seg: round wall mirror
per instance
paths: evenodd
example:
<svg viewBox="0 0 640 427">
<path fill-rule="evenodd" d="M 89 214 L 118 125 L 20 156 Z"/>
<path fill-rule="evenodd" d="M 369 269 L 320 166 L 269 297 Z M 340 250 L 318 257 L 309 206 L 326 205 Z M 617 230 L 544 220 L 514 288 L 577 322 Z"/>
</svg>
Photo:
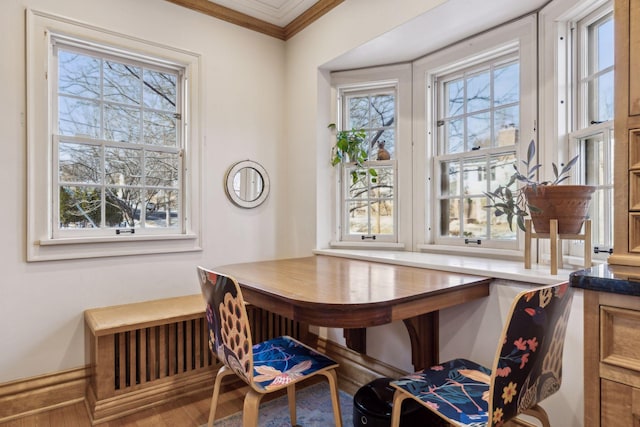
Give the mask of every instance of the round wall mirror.
<svg viewBox="0 0 640 427">
<path fill-rule="evenodd" d="M 238 162 L 231 166 L 227 172 L 225 180 L 225 190 L 230 200 L 236 205 L 243 208 L 253 208 L 258 206 L 265 201 L 269 193 L 269 188 L 270 184 L 268 175 L 265 170 L 259 163 L 248 160 Z"/>
</svg>

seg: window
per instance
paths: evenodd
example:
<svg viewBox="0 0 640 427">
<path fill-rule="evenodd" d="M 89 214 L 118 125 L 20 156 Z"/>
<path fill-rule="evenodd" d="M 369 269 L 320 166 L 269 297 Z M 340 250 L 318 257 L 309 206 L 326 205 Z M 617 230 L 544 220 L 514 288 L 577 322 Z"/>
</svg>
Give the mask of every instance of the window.
<svg viewBox="0 0 640 427">
<path fill-rule="evenodd" d="M 181 207 L 182 154 L 183 144 L 181 129 L 182 107 L 181 97 L 184 84 L 184 68 L 168 68 L 152 62 L 145 63 L 126 56 L 117 57 L 102 49 L 77 47 L 78 40 L 67 41 L 54 35 L 52 39 L 53 49 L 53 62 L 57 64 L 57 78 L 52 80 L 54 112 L 53 151 L 57 164 L 52 170 L 54 183 L 53 236 L 97 234 L 101 235 L 148 232 L 181 233 L 184 228 L 183 215 Z"/>
<path fill-rule="evenodd" d="M 342 205 L 341 240 L 374 240 L 393 241 L 397 239 L 395 178 L 396 164 L 395 159 L 397 118 L 396 117 L 396 93 L 395 86 L 359 90 L 355 89 L 341 90 L 342 130 L 362 130 L 367 134 L 362 147 L 368 154 L 368 161 L 364 163 L 365 169 L 360 169 L 353 163 L 344 164 L 341 181 Z"/>
<path fill-rule="evenodd" d="M 524 156 L 529 142 L 536 137 L 537 103 L 537 62 L 536 17 L 531 15 L 468 39 L 415 61 L 413 65 L 413 87 L 414 155 L 413 186 L 414 248 L 424 251 L 448 251 L 500 256 L 515 259 L 520 257 L 524 245 L 517 227 L 511 230 L 505 217 L 495 217 L 485 193 L 493 190 L 500 184 L 506 184 L 513 173 L 513 163 Z"/>
<path fill-rule="evenodd" d="M 469 67 L 456 69 L 446 74 L 434 76 L 434 85 L 437 89 L 437 145 L 435 161 L 439 184 L 437 193 L 438 239 L 463 239 L 467 241 L 515 240 L 516 230 L 510 230 L 508 222 L 502 217 L 495 217 L 491 211 L 485 208 L 488 203 L 484 193 L 491 191 L 500 184 L 506 184 L 513 171 L 512 165 L 516 158 L 516 145 L 519 141 L 520 115 L 520 68 L 517 55 L 509 54 Z"/>
<path fill-rule="evenodd" d="M 574 73 L 575 110 L 573 130 L 570 134 L 571 149 L 579 155 L 581 167 L 576 181 L 583 184 L 596 186 L 590 209 L 590 216 L 592 223 L 593 245 L 605 252 L 613 246 L 613 148 L 614 64 L 614 40 L 612 4 L 607 4 L 594 11 L 571 26 L 576 51 Z M 574 243 L 569 250 L 578 254 L 582 251 L 580 243 Z"/>
<path fill-rule="evenodd" d="M 34 11 L 28 11 L 28 24 L 31 37 L 28 47 L 28 141 L 29 195 L 28 260 L 32 261 L 195 250 L 199 249 L 199 202 L 195 196 L 199 193 L 198 140 L 198 57 L 190 53 L 106 31 Z"/>
</svg>

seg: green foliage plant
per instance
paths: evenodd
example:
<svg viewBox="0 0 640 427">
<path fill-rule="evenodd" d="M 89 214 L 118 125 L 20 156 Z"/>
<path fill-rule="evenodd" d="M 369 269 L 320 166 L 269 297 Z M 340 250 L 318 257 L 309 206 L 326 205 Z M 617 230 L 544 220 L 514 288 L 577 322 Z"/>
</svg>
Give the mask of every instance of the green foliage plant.
<svg viewBox="0 0 640 427">
<path fill-rule="evenodd" d="M 511 230 L 513 231 L 513 220 L 515 219 L 518 227 L 525 232 L 524 218 L 529 216 L 529 212 L 542 212 L 538 208 L 528 203 L 525 194 L 525 189 L 530 187 L 533 191 L 537 191 L 539 186 L 548 186 L 557 185 L 566 180 L 570 177 L 569 172 L 572 167 L 576 164 L 579 156 L 573 158 L 559 169 L 555 163 L 552 163 L 554 178 L 553 180 L 540 181 L 536 180 L 536 176 L 542 164 L 535 163 L 536 145 L 533 139 L 528 146 L 526 160 L 521 160 L 524 167 L 524 172 L 520 172 L 517 161 L 513 164 L 514 172 L 506 185 L 500 185 L 493 192 L 483 193 L 490 199 L 490 204 L 485 208 L 495 208 L 494 213 L 496 217 L 506 215 L 507 221 Z M 515 184 L 515 188 L 510 188 Z"/>
<path fill-rule="evenodd" d="M 366 176 L 367 169 L 364 164 L 368 159 L 368 153 L 364 146 L 367 136 L 366 132 L 362 129 L 355 129 L 351 130 L 342 130 L 336 132 L 336 142 L 332 149 L 331 165 L 335 166 L 341 163 L 355 163 L 356 167 L 351 173 L 352 179 L 352 184 L 356 184 L 358 180 Z M 377 171 L 372 168 L 368 168 L 368 172 L 371 177 L 372 182 L 377 182 Z M 332 123 L 327 126 L 332 132 L 337 130 L 335 123 Z"/>
</svg>

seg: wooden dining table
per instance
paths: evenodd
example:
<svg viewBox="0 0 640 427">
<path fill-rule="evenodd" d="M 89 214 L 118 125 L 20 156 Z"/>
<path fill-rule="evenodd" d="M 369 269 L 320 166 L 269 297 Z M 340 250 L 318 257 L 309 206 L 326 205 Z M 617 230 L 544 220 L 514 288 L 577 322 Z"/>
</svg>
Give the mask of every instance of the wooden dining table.
<svg viewBox="0 0 640 427">
<path fill-rule="evenodd" d="M 491 278 L 409 266 L 323 255 L 316 255 L 308 257 L 239 263 L 214 267 L 215 271 L 232 276 L 238 281 L 247 302 L 290 319 L 311 325 L 344 329 L 347 346 L 361 353 L 366 353 L 366 328 L 403 320 L 410 337 L 413 365 L 416 370 L 423 369 L 437 363 L 439 358 L 438 315 L 439 310 L 488 296 Z"/>
</svg>

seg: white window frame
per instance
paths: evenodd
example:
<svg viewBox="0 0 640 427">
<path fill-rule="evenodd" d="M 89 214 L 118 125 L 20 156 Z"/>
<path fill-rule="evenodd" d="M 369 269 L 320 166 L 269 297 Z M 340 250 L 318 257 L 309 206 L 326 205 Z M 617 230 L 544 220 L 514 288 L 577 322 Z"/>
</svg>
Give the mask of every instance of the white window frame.
<svg viewBox="0 0 640 427">
<path fill-rule="evenodd" d="M 612 136 L 614 124 L 613 119 L 597 123 L 589 123 L 590 110 L 596 107 L 593 98 L 589 97 L 588 90 L 588 81 L 592 80 L 602 74 L 613 71 L 613 65 L 590 75 L 589 56 L 582 53 L 593 45 L 593 41 L 589 38 L 589 27 L 609 15 L 613 14 L 613 3 L 609 1 L 602 4 L 596 4 L 568 22 L 568 33 L 572 35 L 569 46 L 572 51 L 568 55 L 570 61 L 574 64 L 569 87 L 572 88 L 572 101 L 570 105 L 572 109 L 572 123 L 569 127 L 569 150 L 574 155 L 581 154 L 576 170 L 572 175 L 572 182 L 578 184 L 583 183 L 586 170 L 585 159 L 586 161 L 585 149 L 580 142 L 591 136 L 601 134 L 605 144 L 611 147 L 610 152 L 604 153 L 604 168 L 605 180 L 609 178 L 609 183 L 601 185 L 597 191 L 613 192 L 613 141 Z M 607 250 L 613 247 L 613 203 L 604 203 L 603 211 L 595 218 L 591 218 L 597 223 L 592 225 L 592 233 L 597 226 L 602 226 L 604 233 L 602 244 L 594 240 L 591 245 L 599 248 L 599 252 L 592 254 L 593 259 L 605 261 L 609 254 Z M 584 253 L 584 241 L 567 241 L 564 249 L 579 264 Z M 598 207 L 594 203 L 601 194 L 593 194 L 591 208 L 592 212 Z"/>
<path fill-rule="evenodd" d="M 370 160 L 363 163 L 366 175 L 363 179 L 368 187 L 367 194 L 371 194 L 378 178 L 368 177 L 369 169 L 376 170 L 381 167 L 392 169 L 394 188 L 391 200 L 394 211 L 392 225 L 392 233 L 383 234 L 371 233 L 352 233 L 349 230 L 350 217 L 349 203 L 357 200 L 349 198 L 350 188 L 352 184 L 352 172 L 359 168 L 356 164 L 344 163 L 337 166 L 341 169 L 340 180 L 340 199 L 341 211 L 340 240 L 344 242 L 351 241 L 359 241 L 398 242 L 398 219 L 395 210 L 397 203 L 397 159 L 394 152 L 393 158 L 386 161 Z M 344 130 L 349 119 L 347 112 L 346 99 L 351 96 L 364 96 L 386 94 L 393 94 L 395 106 L 394 105 L 395 114 L 393 126 L 395 134 L 397 135 L 397 81 L 392 81 L 373 86 L 369 85 L 362 87 L 339 88 L 339 104 L 338 108 L 339 114 L 339 129 Z M 379 198 L 371 197 L 358 200 L 362 202 L 367 201 L 366 205 L 370 207 Z"/>
<path fill-rule="evenodd" d="M 344 168 L 340 165 L 334 168 L 335 185 L 334 190 L 334 205 L 335 229 L 330 245 L 334 247 L 394 248 L 400 249 L 411 243 L 411 212 L 412 208 L 411 189 L 412 150 L 410 113 L 411 107 L 411 64 L 399 64 L 389 66 L 359 70 L 335 72 L 331 73 L 334 105 L 336 106 L 335 123 L 341 123 L 340 110 L 340 94 L 344 92 L 382 88 L 394 88 L 396 96 L 396 125 L 395 158 L 389 161 L 376 161 L 377 166 L 392 164 L 395 169 L 394 190 L 394 235 L 376 235 L 376 239 L 363 239 L 358 236 L 348 238 L 343 231 L 346 221 L 344 205 L 344 185 L 346 181 Z M 335 136 L 331 141 L 331 146 L 335 145 Z"/>
<path fill-rule="evenodd" d="M 27 10 L 27 115 L 28 119 L 27 136 L 28 215 L 27 238 L 27 261 L 36 261 L 192 251 L 201 249 L 200 220 L 200 160 L 201 156 L 199 78 L 200 58 L 197 54 L 147 41 L 35 10 Z M 104 236 L 67 236 L 55 233 L 53 223 L 55 204 L 53 176 L 56 154 L 53 149 L 55 128 L 54 121 L 56 109 L 51 81 L 57 74 L 52 56 L 52 38 L 55 34 L 81 40 L 85 43 L 109 47 L 124 54 L 145 58 L 161 58 L 168 63 L 184 69 L 187 82 L 185 94 L 185 116 L 182 122 L 184 137 L 182 181 L 181 185 L 184 221 L 180 228 L 180 233 L 171 232 L 159 234 L 124 234 Z"/>
<path fill-rule="evenodd" d="M 517 61 L 519 64 L 519 58 L 516 44 L 511 49 L 502 49 L 493 56 L 479 64 L 466 65 L 458 69 L 448 70 L 441 74 L 433 75 L 430 84 L 433 89 L 433 101 L 437 106 L 434 112 L 440 109 L 445 109 L 443 92 L 445 83 L 464 76 L 476 74 L 479 69 L 491 72 L 495 68 Z M 438 166 L 443 162 L 462 160 L 463 166 L 466 161 L 480 159 L 487 165 L 486 172 L 489 173 L 489 158 L 506 154 L 517 153 L 518 144 L 503 147 L 497 146 L 483 148 L 477 151 L 465 151 L 458 153 L 440 153 L 441 148 L 433 147 L 433 163 L 435 188 L 441 188 L 443 183 L 441 174 Z M 440 224 L 438 219 L 443 217 L 441 201 L 446 199 L 455 200 L 461 196 L 449 197 L 439 195 L 434 204 L 434 239 L 436 244 L 460 246 L 470 244 L 474 245 L 478 241 L 486 245 L 489 239 L 483 239 L 445 236 L 441 236 L 437 229 Z M 442 145 L 445 129 L 438 122 L 433 134 L 437 136 L 433 139 L 434 144 Z M 489 246 L 500 248 L 512 248 L 515 242 L 500 240 L 493 240 Z M 478 113 L 464 112 L 458 116 L 463 119 Z M 495 109 L 492 105 L 488 110 L 491 116 Z M 464 181 L 464 174 L 461 169 L 461 186 Z M 495 188 L 486 188 L 487 193 Z M 439 115 L 436 120 L 443 119 Z M 493 214 L 487 210 L 488 215 Z M 463 209 L 462 204 L 459 209 Z"/>
<path fill-rule="evenodd" d="M 413 82 L 414 92 L 414 135 L 416 163 L 413 181 L 415 186 L 414 211 L 415 247 L 423 251 L 451 251 L 486 255 L 499 254 L 504 257 L 521 258 L 524 244 L 523 232 L 518 231 L 516 240 L 511 242 L 495 241 L 488 245 L 465 245 L 460 238 L 457 243 L 437 239 L 438 216 L 436 203 L 426 203 L 437 200 L 438 175 L 434 161 L 436 153 L 437 120 L 435 105 L 437 101 L 434 82 L 435 77 L 464 66 L 472 66 L 516 49 L 519 53 L 520 69 L 520 143 L 516 150 L 521 159 L 525 153 L 528 142 L 537 138 L 537 91 L 536 76 L 537 64 L 536 17 L 531 15 L 482 34 L 425 57 L 414 62 Z"/>
</svg>

